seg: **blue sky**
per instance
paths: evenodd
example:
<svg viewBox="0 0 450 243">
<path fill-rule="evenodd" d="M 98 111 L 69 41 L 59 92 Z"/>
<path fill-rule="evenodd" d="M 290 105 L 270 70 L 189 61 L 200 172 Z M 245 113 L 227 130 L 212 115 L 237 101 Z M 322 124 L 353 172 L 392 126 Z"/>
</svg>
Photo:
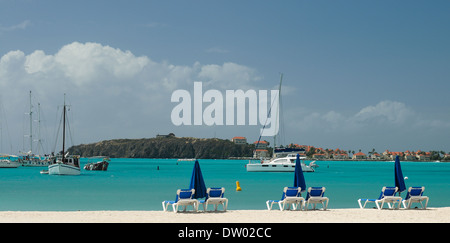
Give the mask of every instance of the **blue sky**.
<svg viewBox="0 0 450 243">
<path fill-rule="evenodd" d="M 97 142 L 104 139 L 152 137 L 159 133 L 163 134 L 173 132 L 178 136 L 211 137 L 230 138 L 234 136 L 245 136 L 251 141 L 258 139 L 260 126 L 174 126 L 169 117 L 175 104 L 169 101 L 172 93 L 176 89 L 193 90 L 193 81 L 205 82 L 205 89 L 216 89 L 225 93 L 225 89 L 268 90 L 277 87 L 280 72 L 284 73 L 283 88 L 283 144 L 294 143 L 324 147 L 368 151 L 374 148 L 380 152 L 389 149 L 393 151 L 416 150 L 443 150 L 450 153 L 450 99 L 448 94 L 450 77 L 450 1 L 252 1 L 66 1 L 0 0 L 0 83 L 1 89 L 3 150 L 28 150 L 23 136 L 27 133 L 27 121 L 24 115 L 28 108 L 28 91 L 33 91 L 33 103 L 40 102 L 45 119 L 42 123 L 47 151 L 52 150 L 55 138 L 57 106 L 62 103 L 62 93 L 66 92 L 73 111 L 74 144 Z"/>
</svg>

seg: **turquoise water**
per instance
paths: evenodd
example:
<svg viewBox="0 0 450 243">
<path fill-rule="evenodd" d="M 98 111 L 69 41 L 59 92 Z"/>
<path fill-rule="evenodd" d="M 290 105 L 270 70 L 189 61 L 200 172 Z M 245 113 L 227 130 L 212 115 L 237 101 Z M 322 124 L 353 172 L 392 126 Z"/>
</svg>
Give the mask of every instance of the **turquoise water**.
<svg viewBox="0 0 450 243">
<path fill-rule="evenodd" d="M 44 168 L 22 167 L 11 169 L 0 169 L 0 211 L 17 210 L 27 211 L 32 210 L 48 211 L 53 210 L 65 211 L 82 210 L 162 210 L 161 202 L 165 200 L 174 200 L 177 188 L 188 188 L 194 162 L 179 162 L 175 159 L 112 159 L 108 171 L 87 171 L 83 169 L 80 176 L 57 176 L 43 175 L 38 172 Z M 306 186 L 326 186 L 325 195 L 330 198 L 329 208 L 357 208 L 357 198 L 377 198 L 382 187 L 394 185 L 394 162 L 318 161 L 319 168 L 313 173 L 305 173 Z M 282 192 L 282 188 L 293 184 L 294 173 L 268 172 L 246 172 L 245 165 L 249 161 L 235 160 L 199 160 L 206 187 L 226 187 L 225 195 L 229 200 L 229 209 L 266 209 L 265 201 L 269 199 L 280 199 Z M 430 196 L 429 207 L 439 207 L 450 206 L 450 163 L 401 162 L 404 176 L 410 177 L 406 182 L 406 186 L 426 186 L 425 195 Z M 235 191 L 237 180 L 243 189 L 239 192 Z M 88 161 L 82 158 L 82 166 Z M 306 193 L 301 194 L 306 198 Z"/>
</svg>

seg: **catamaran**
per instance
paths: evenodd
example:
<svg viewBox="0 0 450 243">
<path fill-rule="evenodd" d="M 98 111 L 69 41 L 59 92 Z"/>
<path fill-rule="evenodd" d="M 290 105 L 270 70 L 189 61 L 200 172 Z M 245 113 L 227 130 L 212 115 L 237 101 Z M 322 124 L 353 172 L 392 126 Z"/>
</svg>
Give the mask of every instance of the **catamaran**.
<svg viewBox="0 0 450 243">
<path fill-rule="evenodd" d="M 267 160 L 263 159 L 257 160 L 257 162 L 250 160 L 246 166 L 247 172 L 294 172 L 295 170 L 296 154 L 304 154 L 304 149 L 290 148 L 279 148 L 274 145 L 274 150 L 273 157 Z M 304 172 L 314 172 L 316 167 L 319 167 L 315 163 L 315 161 L 313 161 L 307 165 L 303 162 L 301 162 L 302 170 Z M 279 108 L 280 108 L 280 102 L 282 79 L 283 75 L 281 73 L 280 77 L 280 81 L 278 95 L 279 102 L 278 103 Z M 261 139 L 261 135 L 256 146 L 257 148 L 259 144 Z M 306 159 L 306 156 L 300 156 L 300 159 Z M 255 153 L 254 157 L 256 157 L 256 148 Z M 277 109 L 277 112 L 281 110 Z M 277 117 L 280 114 L 276 114 Z"/>
<path fill-rule="evenodd" d="M 248 172 L 294 172 L 295 170 L 296 154 L 289 154 L 285 157 L 275 158 L 265 161 L 263 160 L 259 163 L 248 163 L 246 166 Z M 314 161 L 313 161 L 307 165 L 301 161 L 302 171 L 305 172 L 314 172 L 316 166 Z M 306 157 L 302 157 L 299 159 L 306 159 Z"/>
<path fill-rule="evenodd" d="M 62 149 L 62 153 L 54 158 L 52 164 L 48 166 L 48 175 L 80 175 L 80 157 L 76 155 L 65 154 L 65 134 L 66 112 L 66 105 L 64 97 L 63 114 L 63 134 Z"/>
</svg>

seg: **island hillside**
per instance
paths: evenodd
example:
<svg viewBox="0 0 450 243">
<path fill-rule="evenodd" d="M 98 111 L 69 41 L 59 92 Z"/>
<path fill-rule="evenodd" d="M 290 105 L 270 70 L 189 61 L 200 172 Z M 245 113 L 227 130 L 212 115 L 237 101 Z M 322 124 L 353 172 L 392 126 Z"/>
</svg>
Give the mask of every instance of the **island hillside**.
<svg viewBox="0 0 450 243">
<path fill-rule="evenodd" d="M 95 143 L 72 146 L 68 150 L 69 154 L 78 155 L 82 157 L 103 156 L 108 156 L 112 158 L 186 158 L 209 159 L 227 159 L 231 157 L 251 157 L 254 149 L 254 144 L 236 144 L 229 140 L 214 138 L 198 138 L 186 137 L 164 136 L 164 137 L 133 139 L 119 139 L 107 140 Z"/>
</svg>

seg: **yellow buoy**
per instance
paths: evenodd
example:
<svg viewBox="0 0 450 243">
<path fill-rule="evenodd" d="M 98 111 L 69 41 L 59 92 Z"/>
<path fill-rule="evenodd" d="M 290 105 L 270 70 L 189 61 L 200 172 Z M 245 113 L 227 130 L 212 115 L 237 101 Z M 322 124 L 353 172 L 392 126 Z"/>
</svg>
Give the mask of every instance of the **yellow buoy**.
<svg viewBox="0 0 450 243">
<path fill-rule="evenodd" d="M 241 189 L 239 181 L 236 181 L 236 191 L 240 191 L 243 189 Z"/>
</svg>

